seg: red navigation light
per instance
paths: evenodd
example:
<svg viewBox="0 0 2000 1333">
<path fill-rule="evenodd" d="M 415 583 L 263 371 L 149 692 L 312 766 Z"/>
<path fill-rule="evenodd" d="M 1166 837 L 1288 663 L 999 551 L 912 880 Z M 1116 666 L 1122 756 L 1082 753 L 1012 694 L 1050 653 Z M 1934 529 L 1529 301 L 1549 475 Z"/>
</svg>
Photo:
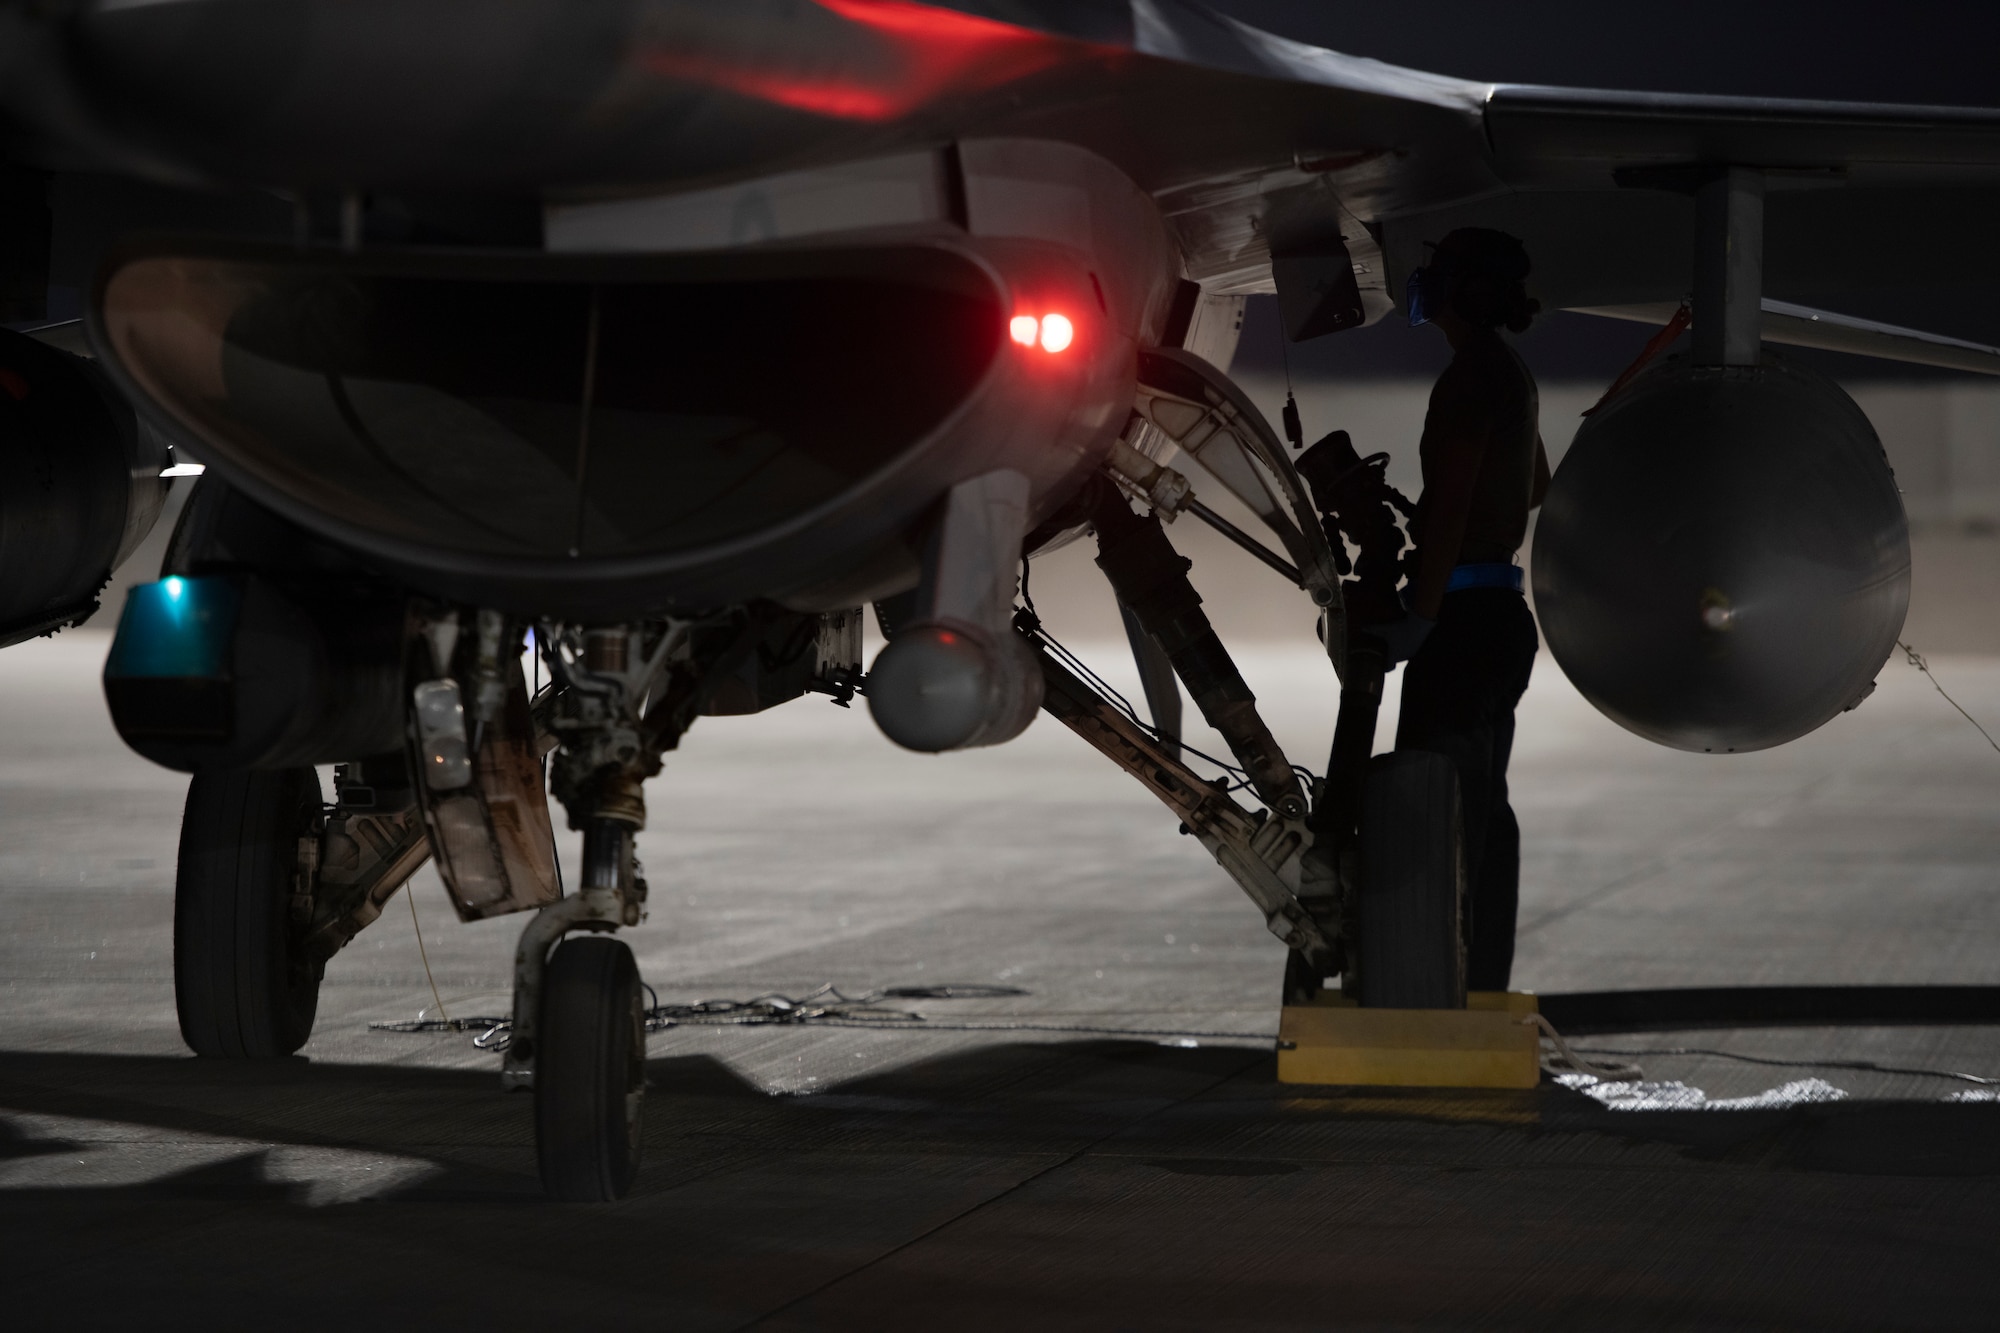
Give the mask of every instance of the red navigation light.
<svg viewBox="0 0 2000 1333">
<path fill-rule="evenodd" d="M 1074 327 L 1071 320 L 1064 315 L 1052 313 L 1040 317 L 1024 314 L 1014 316 L 1009 323 L 1009 334 L 1013 341 L 1024 347 L 1032 347 L 1038 344 L 1048 353 L 1059 353 L 1069 348 L 1074 340 Z"/>
</svg>

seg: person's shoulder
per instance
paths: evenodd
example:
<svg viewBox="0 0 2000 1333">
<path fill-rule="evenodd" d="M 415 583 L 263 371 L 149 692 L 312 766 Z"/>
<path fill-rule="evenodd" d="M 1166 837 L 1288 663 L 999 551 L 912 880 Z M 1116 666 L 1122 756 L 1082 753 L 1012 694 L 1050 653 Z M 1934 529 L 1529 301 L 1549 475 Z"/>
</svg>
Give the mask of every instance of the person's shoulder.
<svg viewBox="0 0 2000 1333">
<path fill-rule="evenodd" d="M 1453 363 L 1465 362 L 1463 372 L 1466 377 L 1476 379 L 1489 391 L 1498 386 L 1515 386 L 1532 391 L 1535 383 L 1532 371 L 1511 340 L 1495 329 L 1486 336 L 1470 340 Z"/>
<path fill-rule="evenodd" d="M 1433 408 L 1477 400 L 1482 396 L 1490 377 L 1475 364 L 1471 363 L 1461 356 L 1455 355 L 1433 382 L 1429 397 Z"/>
<path fill-rule="evenodd" d="M 1471 392 L 1490 392 L 1496 381 L 1507 382 L 1526 374 L 1525 364 L 1497 332 L 1483 331 L 1481 335 L 1468 338 L 1456 349 L 1452 360 L 1440 378 L 1440 387 Z"/>
</svg>

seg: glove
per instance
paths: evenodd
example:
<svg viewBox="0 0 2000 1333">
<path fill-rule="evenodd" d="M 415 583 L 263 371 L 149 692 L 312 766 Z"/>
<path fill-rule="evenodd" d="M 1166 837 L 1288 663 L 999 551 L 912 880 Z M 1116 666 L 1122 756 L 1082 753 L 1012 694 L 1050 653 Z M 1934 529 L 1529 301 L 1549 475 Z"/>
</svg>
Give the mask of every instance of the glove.
<svg viewBox="0 0 2000 1333">
<path fill-rule="evenodd" d="M 1381 638 L 1387 647 L 1387 665 L 1391 667 L 1412 659 L 1435 626 L 1435 621 L 1408 612 L 1400 619 L 1370 628 L 1369 632 Z"/>
</svg>

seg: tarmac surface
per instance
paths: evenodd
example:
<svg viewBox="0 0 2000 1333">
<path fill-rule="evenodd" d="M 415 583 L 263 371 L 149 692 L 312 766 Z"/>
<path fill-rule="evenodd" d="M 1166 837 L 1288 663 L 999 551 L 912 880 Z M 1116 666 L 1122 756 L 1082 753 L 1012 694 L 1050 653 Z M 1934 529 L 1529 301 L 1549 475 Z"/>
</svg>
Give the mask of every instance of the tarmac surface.
<svg viewBox="0 0 2000 1333">
<path fill-rule="evenodd" d="M 315 1035 L 300 1059 L 233 1065 L 186 1056 L 175 1026 L 169 953 L 174 856 L 184 779 L 130 756 L 109 730 L 95 681 L 108 636 L 86 630 L 0 652 L 0 1319 L 8 1328 L 425 1326 L 734 1329 L 1604 1328 L 1991 1328 L 2000 1318 L 2000 1085 L 2000 1028 L 1960 1024 L 1719 1029 L 1579 1038 L 1644 1064 L 1644 1082 L 1506 1093 L 1284 1087 L 1273 1080 L 1281 951 L 1236 888 L 1141 790 L 1047 717 L 1005 748 L 928 759 L 895 752 L 866 718 L 815 696 L 755 718 L 704 720 L 648 790 L 651 921 L 627 935 L 662 1002 L 957 983 L 1018 988 L 1020 995 L 879 1001 L 922 1021 L 676 1028 L 651 1038 L 645 1167 L 631 1199 L 604 1207 L 546 1205 L 535 1182 L 531 1098 L 500 1093 L 496 1061 L 469 1034 L 371 1031 L 435 1008 L 415 925 L 448 1013 L 502 1014 L 517 921 L 458 924 L 429 869 L 329 967 Z M 1526 846 L 1518 987 L 1546 993 L 1708 987 L 2000 984 L 2000 758 L 1899 654 L 1866 704 L 1792 747 L 1718 759 L 1648 747 L 1597 716 L 1544 657 L 1523 710 L 1513 784 Z M 1293 759 L 1321 766 L 1335 706 L 1329 669 L 1306 649 L 1270 645 L 1239 654 Z M 1940 657 L 1935 674 L 1974 716 L 2000 722 L 2000 658 Z M 1084 654 L 1129 687 L 1118 644 L 1089 644 Z"/>
</svg>

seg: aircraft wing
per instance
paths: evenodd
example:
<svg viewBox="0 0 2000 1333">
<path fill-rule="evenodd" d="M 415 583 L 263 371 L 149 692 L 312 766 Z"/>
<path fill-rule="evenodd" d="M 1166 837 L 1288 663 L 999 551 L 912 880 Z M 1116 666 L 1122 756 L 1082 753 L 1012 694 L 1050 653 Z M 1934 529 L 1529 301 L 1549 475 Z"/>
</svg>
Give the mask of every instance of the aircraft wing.
<svg viewBox="0 0 2000 1333">
<path fill-rule="evenodd" d="M 251 11 L 210 0 L 139 4 L 0 8 L 0 85 L 9 157 L 46 166 L 289 189 L 459 189 L 569 197 L 689 187 L 969 136 L 1032 136 L 1074 141 L 1110 159 L 1158 198 L 1182 242 L 1188 270 L 1212 292 L 1271 291 L 1270 254 L 1346 235 L 1374 319 L 1425 241 L 1470 221 L 1519 233 L 1536 256 L 1538 294 L 1547 306 L 1625 306 L 1676 300 L 1687 290 L 1692 210 L 1685 173 L 1696 164 L 1743 163 L 1767 172 L 1767 288 L 1788 300 L 1924 279 L 1949 250 L 1956 281 L 2000 282 L 2000 248 L 1965 244 L 2000 222 L 2000 111 L 1784 101 L 1489 85 L 1411 70 L 1280 39 L 1185 0 L 965 0 L 950 7 L 899 0 L 511 0 L 268 0 Z"/>
</svg>

